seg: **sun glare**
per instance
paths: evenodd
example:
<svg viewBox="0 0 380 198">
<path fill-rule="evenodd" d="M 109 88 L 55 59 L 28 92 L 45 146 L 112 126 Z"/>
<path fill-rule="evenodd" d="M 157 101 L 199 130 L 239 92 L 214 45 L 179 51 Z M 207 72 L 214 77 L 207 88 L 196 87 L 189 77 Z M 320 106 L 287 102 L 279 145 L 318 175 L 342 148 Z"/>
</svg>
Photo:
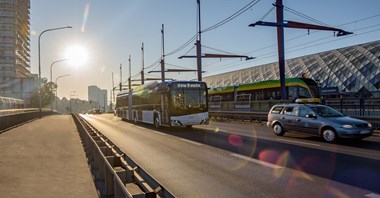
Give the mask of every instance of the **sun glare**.
<svg viewBox="0 0 380 198">
<path fill-rule="evenodd" d="M 86 50 L 83 47 L 79 46 L 75 45 L 77 46 L 72 46 L 68 48 L 67 47 L 65 58 L 66 56 L 68 60 L 69 58 L 70 63 L 76 65 L 82 65 L 86 63 L 88 58 L 88 54 Z"/>
</svg>

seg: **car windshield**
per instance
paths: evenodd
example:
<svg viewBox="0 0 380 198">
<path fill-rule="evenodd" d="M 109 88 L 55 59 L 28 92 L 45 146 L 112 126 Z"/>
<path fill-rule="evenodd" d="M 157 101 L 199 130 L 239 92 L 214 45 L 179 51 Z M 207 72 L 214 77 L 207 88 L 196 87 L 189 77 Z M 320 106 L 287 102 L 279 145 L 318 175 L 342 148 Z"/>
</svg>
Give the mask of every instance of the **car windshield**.
<svg viewBox="0 0 380 198">
<path fill-rule="evenodd" d="M 315 113 L 316 113 L 320 116 L 327 117 L 343 117 L 344 115 L 338 111 L 330 107 L 326 106 L 314 106 L 312 107 L 311 107 Z"/>
</svg>

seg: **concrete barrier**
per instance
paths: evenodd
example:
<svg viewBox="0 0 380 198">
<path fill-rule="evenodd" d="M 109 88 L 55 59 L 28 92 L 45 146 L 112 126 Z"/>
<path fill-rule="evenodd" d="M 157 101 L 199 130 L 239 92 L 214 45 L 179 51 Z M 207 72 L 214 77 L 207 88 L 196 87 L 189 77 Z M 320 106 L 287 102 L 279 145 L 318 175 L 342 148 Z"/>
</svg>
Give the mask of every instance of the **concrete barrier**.
<svg viewBox="0 0 380 198">
<path fill-rule="evenodd" d="M 79 131 L 85 151 L 93 172 L 96 181 L 102 181 L 104 189 L 101 194 L 107 197 L 128 197 L 140 198 L 166 197 L 171 198 L 175 196 L 167 190 L 141 168 L 115 145 L 100 132 L 89 124 L 89 123 L 77 114 L 73 114 L 73 117 Z"/>
<path fill-rule="evenodd" d="M 38 109 L 33 109 L 29 111 L 19 111 L 21 110 L 13 111 L 9 111 L 9 109 L 5 115 L 5 113 L 1 115 L 0 116 L 0 133 L 1 133 L 11 128 L 27 122 L 32 120 L 38 118 L 49 115 L 57 114 L 56 112 L 48 111 L 43 111 L 40 113 Z"/>
</svg>

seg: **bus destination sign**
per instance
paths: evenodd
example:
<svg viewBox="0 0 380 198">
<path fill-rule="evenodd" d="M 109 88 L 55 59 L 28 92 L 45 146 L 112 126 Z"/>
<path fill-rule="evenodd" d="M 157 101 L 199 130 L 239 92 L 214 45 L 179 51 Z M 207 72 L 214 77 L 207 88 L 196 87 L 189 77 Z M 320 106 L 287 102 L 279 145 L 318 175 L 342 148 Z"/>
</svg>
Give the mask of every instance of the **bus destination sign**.
<svg viewBox="0 0 380 198">
<path fill-rule="evenodd" d="M 176 83 L 176 88 L 200 88 L 202 87 L 201 83 Z"/>
</svg>

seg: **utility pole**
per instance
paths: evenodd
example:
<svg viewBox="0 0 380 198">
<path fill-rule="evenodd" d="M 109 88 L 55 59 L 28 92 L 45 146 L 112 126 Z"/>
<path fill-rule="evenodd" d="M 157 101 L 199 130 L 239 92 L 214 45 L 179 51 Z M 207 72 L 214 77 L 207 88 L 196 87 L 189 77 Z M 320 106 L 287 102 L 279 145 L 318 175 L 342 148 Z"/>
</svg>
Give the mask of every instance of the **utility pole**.
<svg viewBox="0 0 380 198">
<path fill-rule="evenodd" d="M 269 22 L 259 21 L 248 26 L 253 27 L 257 25 L 266 26 L 277 27 L 278 52 L 279 68 L 280 75 L 281 93 L 281 100 L 286 100 L 287 98 L 286 88 L 285 75 L 285 64 L 284 35 L 284 27 L 288 28 L 311 29 L 320 30 L 324 30 L 337 32 L 336 36 L 343 36 L 353 34 L 352 32 L 348 32 L 341 29 L 325 26 L 316 25 L 304 23 L 299 22 L 289 21 L 284 22 L 283 15 L 283 5 L 282 0 L 276 0 L 275 7 L 276 5 L 276 18 L 277 22 Z"/>
<path fill-rule="evenodd" d="M 120 64 L 120 78 L 119 91 L 122 91 L 122 64 Z"/>
<path fill-rule="evenodd" d="M 145 84 L 144 83 L 144 43 L 142 43 L 142 48 L 141 46 L 142 54 L 142 61 L 141 76 L 141 85 Z"/>
<path fill-rule="evenodd" d="M 198 38 L 196 42 L 197 60 L 197 67 L 198 77 L 198 81 L 202 81 L 202 68 L 201 45 L 201 15 L 200 4 L 200 0 L 197 0 L 198 6 Z"/>
<path fill-rule="evenodd" d="M 164 47 L 164 24 L 162 24 L 162 30 L 161 28 L 162 38 L 162 49 L 161 64 L 161 79 L 163 83 L 165 80 L 165 63 L 164 56 L 165 58 Z"/>
<path fill-rule="evenodd" d="M 277 33 L 278 47 L 278 51 L 279 69 L 280 75 L 281 95 L 281 99 L 286 101 L 287 97 L 286 87 L 285 80 L 285 60 L 284 53 L 285 55 L 284 46 L 284 28 L 283 23 L 284 25 L 283 16 L 283 7 L 282 0 L 276 0 L 276 16 L 277 24 L 279 24 L 277 27 Z"/>
<path fill-rule="evenodd" d="M 128 85 L 128 89 L 131 90 L 131 55 L 129 55 L 129 72 Z"/>
<path fill-rule="evenodd" d="M 132 120 L 132 106 L 133 104 L 132 97 L 131 80 L 131 55 L 129 55 L 129 70 L 128 87 L 128 93 L 129 91 L 128 98 L 128 119 L 131 120 Z"/>
<path fill-rule="evenodd" d="M 115 90 L 114 83 L 114 76 L 112 71 L 112 89 L 110 94 L 111 96 L 110 108 L 112 111 L 113 107 L 114 93 L 114 88 Z"/>
</svg>

